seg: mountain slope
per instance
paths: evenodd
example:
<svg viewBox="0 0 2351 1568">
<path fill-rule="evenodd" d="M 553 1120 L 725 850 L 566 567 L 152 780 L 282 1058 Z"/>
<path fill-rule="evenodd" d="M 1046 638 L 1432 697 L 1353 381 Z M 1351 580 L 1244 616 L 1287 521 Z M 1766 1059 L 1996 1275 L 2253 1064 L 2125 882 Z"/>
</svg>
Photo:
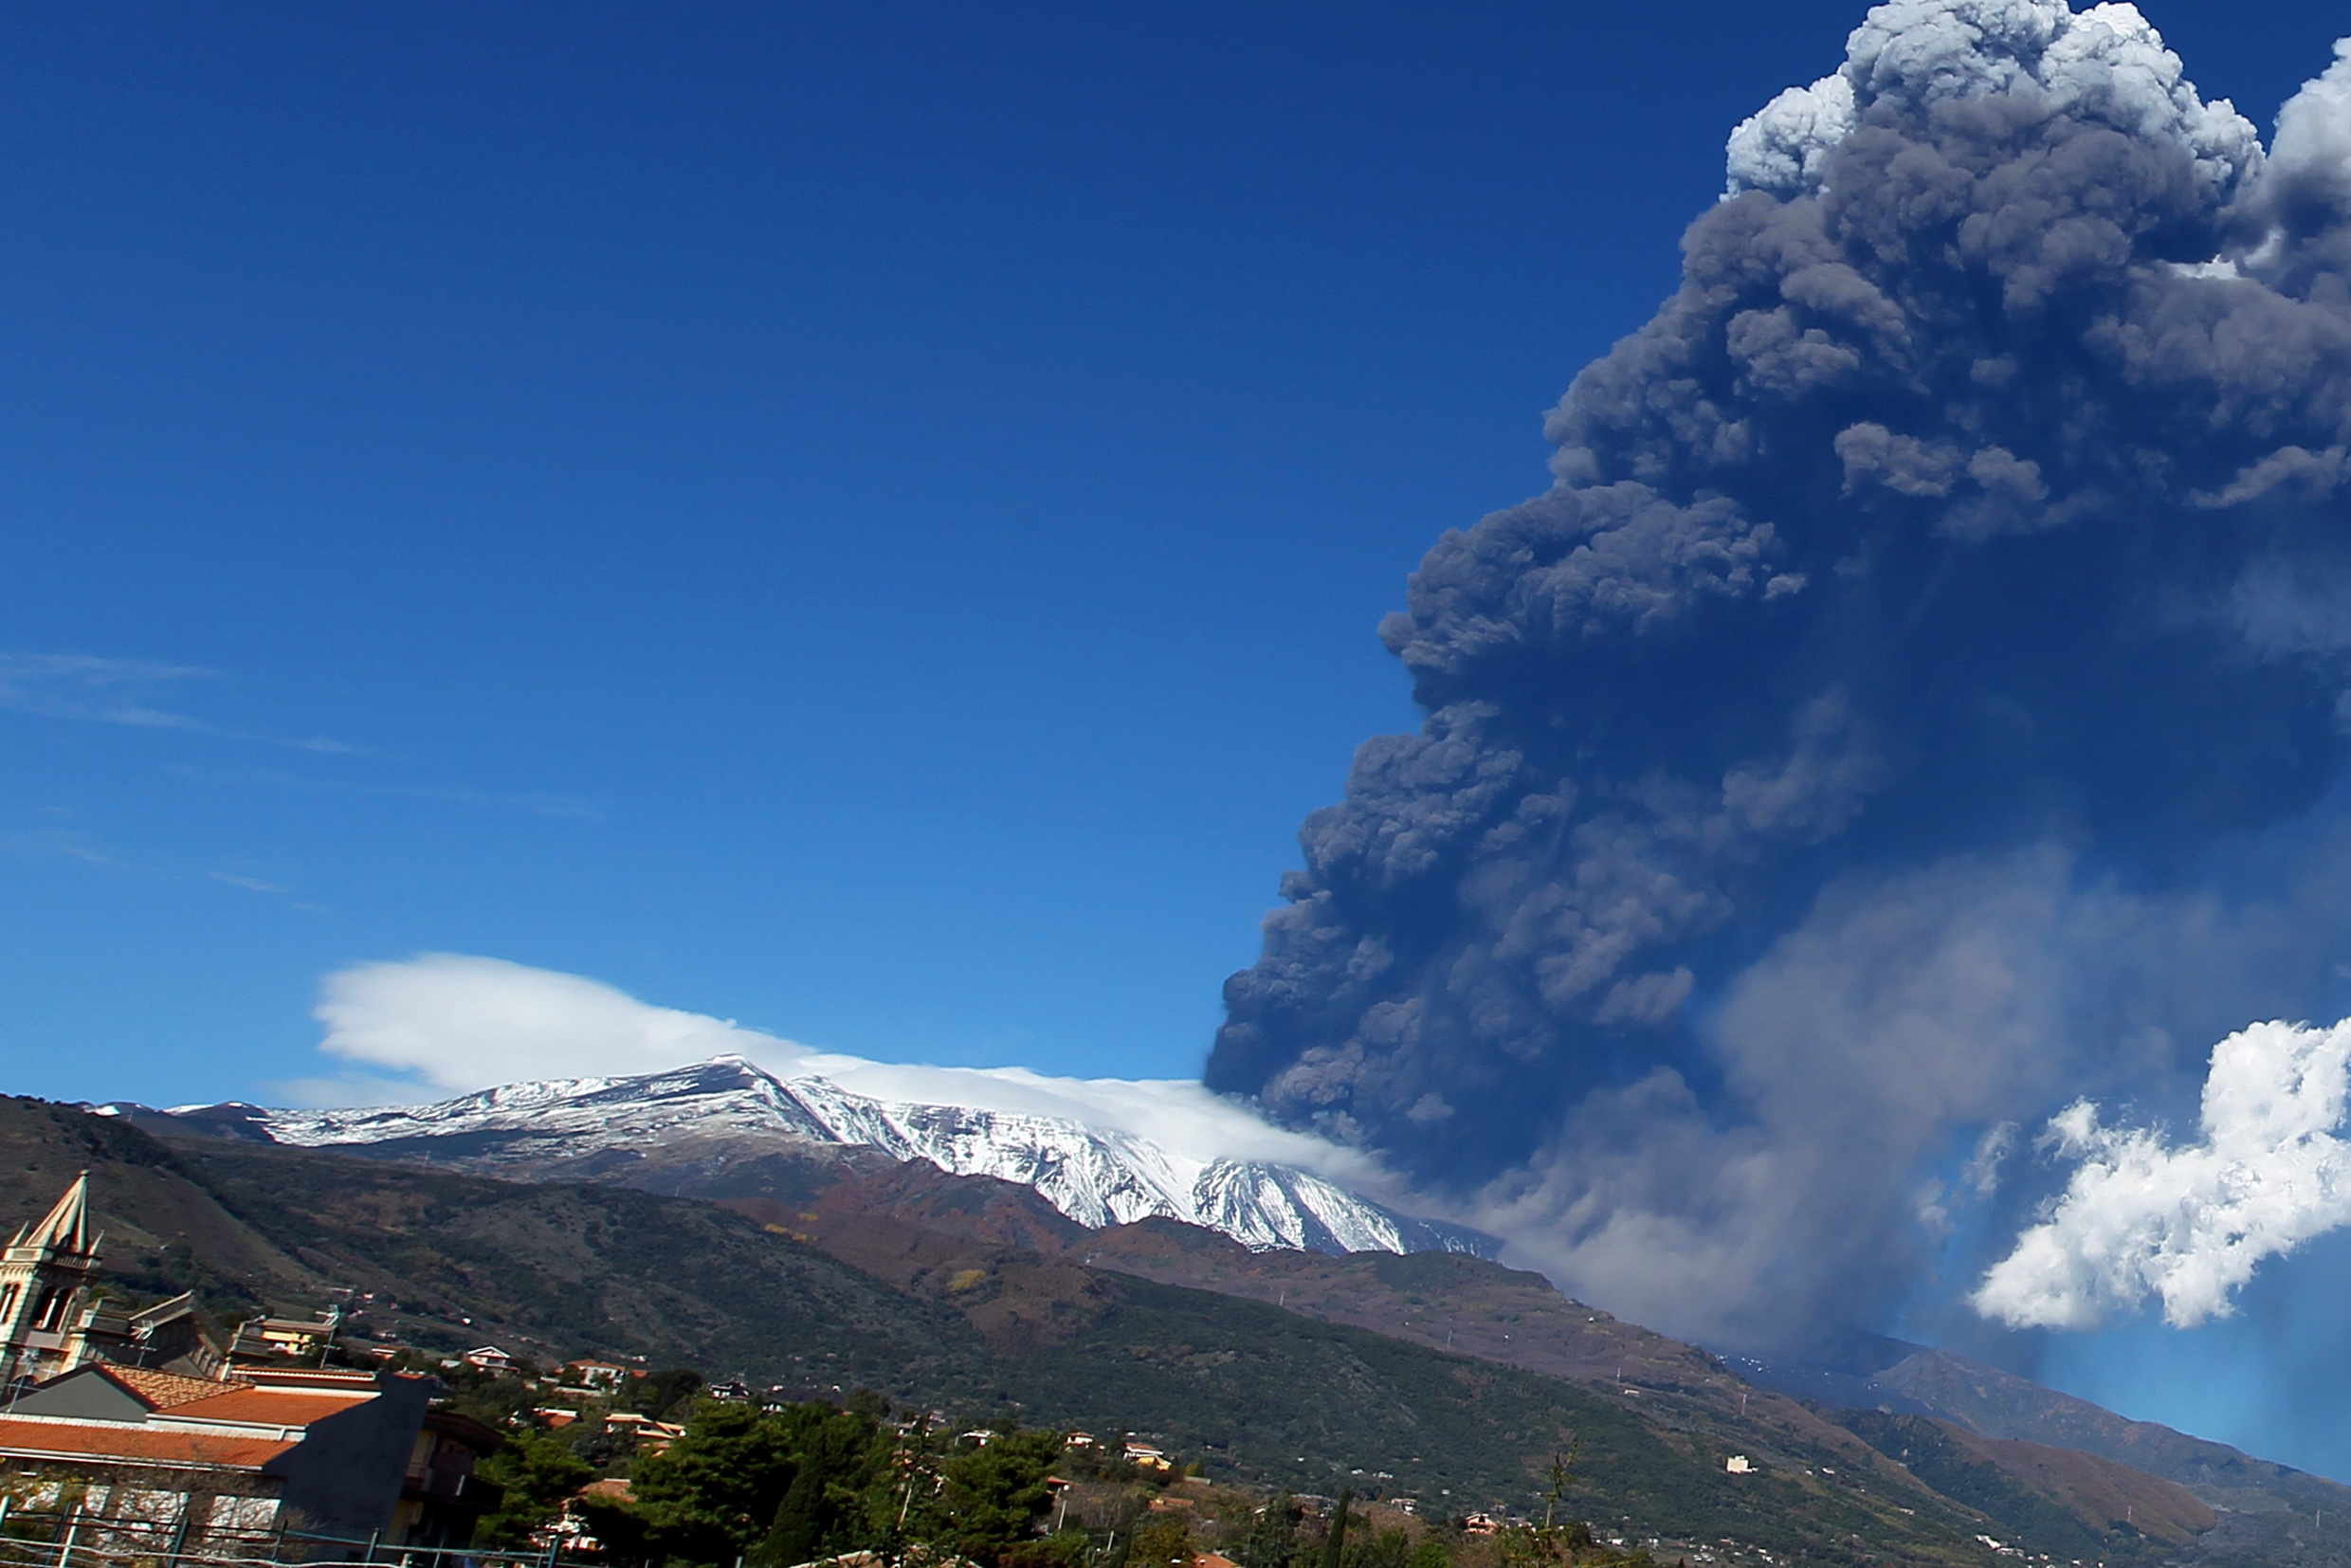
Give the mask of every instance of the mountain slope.
<svg viewBox="0 0 2351 1568">
<path fill-rule="evenodd" d="M 488 1341 L 540 1358 L 660 1356 L 717 1373 L 759 1364 L 777 1381 L 935 1390 L 939 1398 L 995 1398 L 993 1357 L 959 1315 L 896 1292 L 828 1254 L 713 1206 L 666 1200 L 615 1187 L 515 1184 L 319 1154 L 205 1140 L 166 1147 L 133 1127 L 35 1102 L 0 1101 L 0 1212 L 36 1212 L 85 1166 L 105 1231 L 106 1273 L 120 1285 L 159 1294 L 193 1283 L 228 1317 L 266 1304 L 306 1310 L 351 1292 L 375 1296 L 363 1326 L 447 1355 Z M 173 1276 L 174 1249 L 191 1253 L 208 1270 L 190 1282 Z"/>
<path fill-rule="evenodd" d="M 1070 1225 L 1025 1191 L 952 1180 L 919 1167 L 893 1167 L 843 1177 L 801 1204 L 738 1195 L 726 1201 L 764 1214 L 875 1273 L 919 1288 L 978 1269 L 1012 1248 L 1275 1305 L 1289 1312 L 1575 1382 L 1657 1426 L 1730 1434 L 1750 1454 L 1778 1465 L 1794 1450 L 1868 1476 L 1873 1455 L 1848 1428 L 1854 1420 L 1748 1380 L 1708 1354 L 1562 1296 L 1542 1277 L 1467 1256 L 1250 1252 L 1220 1235 L 1157 1219 L 1091 1232 Z M 1995 1536 L 2038 1539 L 2059 1559 L 2123 1560 L 2136 1549 L 2180 1550 L 2179 1561 L 2208 1564 L 2351 1564 L 2351 1488 L 2147 1423 L 2139 1423 L 1961 1358 L 1880 1340 L 1881 1381 L 1847 1377 L 1871 1414 L 1880 1402 L 1951 1422 L 1942 1476 L 1963 1500 L 1998 1522 Z M 1035 1279 L 991 1296 L 994 1283 L 972 1288 L 993 1334 L 1054 1333 L 1046 1288 Z M 2218 1524 L 2184 1541 L 2218 1509 Z M 1798 1383 L 1816 1395 L 1823 1378 Z"/>
<path fill-rule="evenodd" d="M 1752 1456 L 1802 1469 L 1788 1454 L 1813 1452 L 1818 1467 L 1858 1475 L 1889 1463 L 1820 1409 L 1740 1377 L 1708 1355 L 1562 1297 L 1544 1280 L 1465 1255 L 1252 1251 L 1223 1235 L 1158 1217 L 1092 1231 L 1076 1223 L 1030 1187 L 952 1177 L 923 1160 L 900 1161 L 872 1147 L 707 1131 L 723 1120 L 692 1112 L 702 1089 L 671 1080 L 683 1107 L 663 1128 L 641 1107 L 605 1123 L 636 1128 L 646 1141 L 567 1144 L 560 1158 L 517 1157 L 553 1096 L 453 1111 L 433 1136 L 376 1139 L 366 1152 L 469 1162 L 490 1143 L 498 1168 L 536 1176 L 565 1174 L 720 1200 L 761 1225 L 808 1241 L 889 1283 L 959 1311 L 999 1358 L 1060 1353 L 1104 1302 L 1103 1269 L 1267 1304 L 1290 1313 L 1572 1381 L 1655 1427 L 1726 1433 Z M 2033 1535 L 2120 1561 L 2132 1540 L 2152 1550 L 2168 1542 L 2138 1529 L 2129 1485 L 2083 1487 L 2067 1479 L 2063 1449 L 2078 1449 L 2153 1470 L 2226 1512 L 2194 1549 L 2203 1561 L 2330 1562 L 2328 1536 L 2311 1520 L 2351 1507 L 2351 1491 L 2159 1428 L 2144 1428 L 2014 1378 L 2004 1385 L 1968 1372 L 1964 1388 L 2003 1388 L 2001 1409 L 2039 1411 L 2038 1422 L 2000 1421 L 1929 1385 L 1928 1370 L 1973 1367 L 1939 1357 L 1873 1377 L 1799 1379 L 1808 1395 L 1955 1419 L 1972 1433 L 2058 1445 L 2032 1461 L 2007 1451 L 1967 1448 L 1948 1477 L 1996 1526 L 1995 1536 Z M 2123 1497 L 2122 1517 L 2103 1518 L 2099 1497 Z M 185 1138 L 191 1117 L 161 1123 Z M 634 1090 L 620 1104 L 642 1107 L 650 1098 Z M 2196 1516 L 2160 1505 L 2149 1518 Z M 483 1125 L 505 1114 L 522 1129 Z"/>
<path fill-rule="evenodd" d="M 2025 1442 L 2087 1454 L 2178 1485 L 2220 1512 L 2220 1521 L 2182 1560 L 2259 1568 L 2294 1563 L 2351 1568 L 2351 1487 L 2153 1423 L 2137 1421 L 1954 1353 L 1871 1336 L 1854 1336 L 1832 1363 L 1814 1364 L 1740 1358 L 1731 1364 L 1751 1380 L 1795 1395 L 1830 1411 L 1929 1417 L 1977 1438 Z M 1858 1425 L 1853 1413 L 1835 1417 Z"/>
<path fill-rule="evenodd" d="M 1843 1417 L 1843 1424 L 1942 1494 L 2016 1524 L 2061 1558 L 2094 1559 L 2135 1546 L 2141 1537 L 2176 1549 L 2186 1547 L 2220 1522 L 2216 1511 L 2185 1489 L 2097 1455 L 2022 1441 L 1985 1438 L 1958 1424 L 1913 1415 L 1853 1411 Z"/>
<path fill-rule="evenodd" d="M 376 1325 L 447 1350 L 486 1341 L 544 1356 L 635 1355 L 792 1385 L 855 1379 L 909 1400 L 980 1411 L 1017 1402 L 1030 1420 L 1146 1431 L 1237 1479 L 1420 1496 L 1431 1508 L 1531 1504 L 1552 1451 L 1581 1440 L 1585 1479 L 1574 1505 L 1607 1530 L 1739 1548 L 1826 1561 L 1988 1562 L 1977 1535 L 2032 1540 L 2003 1520 L 1943 1495 L 1839 1428 L 1796 1429 L 1731 1408 L 1728 1375 L 1711 1404 L 1652 1389 L 1633 1399 L 1244 1300 L 1085 1265 L 1086 1232 L 1028 1189 L 899 1164 L 830 1183 L 801 1210 L 774 1195 L 718 1205 L 609 1187 L 512 1183 L 316 1150 L 186 1136 L 168 1147 L 117 1120 L 16 1100 L 0 1103 L 0 1202 L 34 1213 L 83 1164 L 109 1231 L 140 1238 L 108 1262 L 136 1277 L 170 1241 L 157 1215 L 200 1219 L 242 1260 L 241 1289 L 279 1306 L 317 1306 L 334 1285 L 375 1292 Z M 828 1246 L 814 1247 L 746 1209 L 814 1216 Z M 2162 1542 L 2120 1541 L 2105 1561 L 2155 1561 Z M 1758 1473 L 1725 1473 L 1731 1452 L 1754 1457 Z M 1206 1248 L 1252 1256 L 1225 1239 L 1195 1231 Z"/>
<path fill-rule="evenodd" d="M 1749 1385 L 1704 1353 L 1562 1297 L 1541 1277 L 1460 1255 L 1251 1253 L 1225 1237 L 1161 1219 L 1089 1232 L 1062 1217 L 1029 1191 L 902 1166 L 843 1178 L 802 1205 L 736 1195 L 724 1203 L 806 1235 L 862 1268 L 914 1290 L 955 1298 L 992 1343 L 1023 1349 L 1032 1379 L 1063 1346 L 1090 1344 L 1100 1308 L 1088 1282 L 1103 1267 L 1164 1282 L 1178 1279 L 1315 1322 L 1376 1329 L 1383 1339 L 1436 1349 L 1456 1339 L 1474 1358 L 1544 1375 L 1534 1386 L 1572 1381 L 1625 1419 L 1667 1439 L 1746 1453 L 1765 1473 L 1916 1508 L 1920 1477 L 1815 1409 Z M 1934 1499 L 1947 1512 L 1955 1502 L 1980 1515 L 1971 1532 L 2115 1562 L 2152 1560 L 2184 1545 L 2214 1514 L 2183 1488 L 2123 1466 L 2032 1443 L 1989 1444 L 1970 1438 L 1959 1464 L 1945 1468 L 1968 1497 Z M 1235 1439 L 1212 1417 L 1254 1410 L 1248 1379 L 1241 1375 L 1209 1406 L 1210 1423 L 1185 1439 L 1230 1447 L 1235 1464 L 1268 1446 L 1280 1449 L 1252 1413 L 1242 1429 L 1271 1445 Z M 1480 1381 L 1481 1397 L 1497 1399 L 1520 1385 L 1508 1378 Z M 1675 1505 L 1702 1518 L 1709 1506 L 1686 1499 Z"/>
<path fill-rule="evenodd" d="M 338 1149 L 521 1179 L 585 1178 L 631 1184 L 646 1166 L 673 1165 L 683 1144 L 707 1168 L 787 1147 L 863 1147 L 959 1175 L 988 1176 L 1032 1187 L 1078 1223 L 1096 1228 L 1158 1215 L 1216 1229 L 1255 1249 L 1407 1252 L 1426 1249 L 1490 1253 L 1497 1244 L 1477 1232 L 1399 1214 L 1303 1170 L 1268 1162 L 1187 1158 L 1142 1138 L 1058 1119 L 957 1106 L 891 1103 L 851 1093 L 817 1076 L 779 1080 L 741 1057 L 724 1056 L 661 1074 L 514 1084 L 427 1105 L 314 1111 L 280 1110 L 235 1104 L 155 1110 L 128 1103 L 99 1108 L 156 1131 L 171 1127 L 290 1146 Z"/>
</svg>

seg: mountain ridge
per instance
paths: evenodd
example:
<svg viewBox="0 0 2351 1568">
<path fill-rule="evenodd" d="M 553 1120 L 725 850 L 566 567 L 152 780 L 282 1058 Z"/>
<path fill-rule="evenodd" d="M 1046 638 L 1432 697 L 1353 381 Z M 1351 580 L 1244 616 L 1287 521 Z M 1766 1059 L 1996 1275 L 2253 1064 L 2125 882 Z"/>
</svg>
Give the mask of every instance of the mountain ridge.
<svg viewBox="0 0 2351 1568">
<path fill-rule="evenodd" d="M 108 1278 L 140 1289 L 186 1218 L 209 1225 L 246 1295 L 296 1311 L 330 1299 L 352 1302 L 354 1331 L 392 1332 L 445 1357 L 488 1341 L 543 1359 L 647 1358 L 804 1387 L 862 1386 L 975 1415 L 1017 1409 L 1028 1423 L 1136 1431 L 1251 1486 L 1419 1496 L 1431 1509 L 1540 1506 L 1540 1469 L 1553 1452 L 1581 1442 L 1579 1505 L 1606 1529 L 1706 1542 L 1722 1560 L 1795 1558 L 1838 1563 L 1989 1564 L 1974 1537 L 2005 1525 L 1931 1490 L 1846 1438 L 1777 1446 L 1735 1426 L 1665 1424 L 1572 1385 L 1246 1302 L 981 1242 L 993 1260 L 977 1281 L 909 1255 L 911 1286 L 705 1200 L 665 1198 L 611 1185 L 512 1182 L 335 1152 L 185 1134 L 167 1145 L 122 1120 L 34 1102 L 0 1100 L 0 1212 L 35 1212 L 76 1169 L 90 1169 L 93 1204 L 117 1242 Z M 1029 1189 L 901 1163 L 879 1176 L 930 1181 L 929 1223 L 1001 1203 L 1005 1236 L 1040 1223 L 1073 1240 L 1070 1223 Z M 1787 1461 L 1754 1474 L 1725 1475 L 1726 1453 L 1772 1451 Z M 2152 1566 L 2154 1543 L 2133 1536 L 2111 1560 Z M 874 1233 L 924 1230 L 879 1204 Z M 1023 1313 L 988 1310 L 1018 1296 Z"/>
<path fill-rule="evenodd" d="M 1863 1369 L 1791 1382 L 1761 1362 L 1728 1362 L 1563 1297 L 1546 1282 L 1457 1249 L 1351 1249 L 1327 1230 L 1310 1250 L 1247 1212 L 1205 1225 L 1176 1210 L 1170 1187 L 1200 1212 L 1210 1162 L 1178 1160 L 1142 1140 L 1043 1118 L 875 1102 L 821 1080 L 779 1080 L 738 1059 L 722 1058 L 661 1074 L 505 1085 L 429 1106 L 282 1113 L 234 1103 L 158 1111 L 116 1104 L 106 1114 L 170 1134 L 403 1162 L 541 1183 L 583 1180 L 713 1202 L 961 1316 L 999 1356 L 1065 1358 L 1104 1309 L 1104 1274 L 1269 1305 L 1288 1314 L 1579 1386 L 1628 1415 L 1668 1431 L 1735 1431 L 1758 1460 L 1784 1468 L 1801 1452 L 1901 1467 L 1911 1449 L 1934 1455 L 1950 1488 L 2074 1554 L 2127 1555 L 2113 1531 L 2145 1507 L 2194 1562 L 2336 1563 L 2336 1543 L 2311 1519 L 2351 1513 L 2351 1491 L 2222 1446 L 2127 1419 L 1946 1353 L 1884 1340 Z M 2218 1521 L 2189 1548 L 2181 1531 L 2215 1507 Z M 2182 1487 L 2193 1504 L 2142 1491 L 2155 1483 Z M 2123 1520 L 2098 1511 L 2119 1498 Z"/>
<path fill-rule="evenodd" d="M 405 1162 L 178 1130 L 166 1143 L 118 1117 L 18 1100 L 0 1104 L 0 1203 L 32 1213 L 76 1168 L 92 1168 L 93 1199 L 122 1251 L 108 1271 L 137 1290 L 184 1289 L 167 1259 L 195 1231 L 246 1296 L 291 1307 L 360 1290 L 374 1326 L 447 1355 L 486 1340 L 544 1358 L 651 1355 L 803 1387 L 865 1385 L 973 1411 L 1016 1407 L 1032 1422 L 1126 1425 L 1252 1484 L 1320 1491 L 1351 1480 L 1451 1509 L 1533 1498 L 1550 1451 L 1581 1441 L 1589 1478 L 1576 1504 L 1604 1531 L 1674 1535 L 1731 1561 L 1777 1560 L 1992 1564 L 1996 1540 L 2057 1558 L 2112 1564 L 2333 1568 L 2343 1559 L 2284 1498 L 2213 1512 L 2180 1487 L 2119 1464 L 2032 1443 L 1973 1442 L 1957 1423 L 1856 1433 L 1854 1421 L 1753 1387 L 1719 1359 L 1563 1298 L 1543 1280 L 1465 1255 L 1252 1251 L 1222 1234 L 1162 1218 L 1088 1231 L 1027 1187 L 828 1145 L 723 1167 L 726 1199 L 665 1197 L 607 1183 L 515 1183 Z M 2310 1477 L 2331 1515 L 2351 1493 Z M 1225 1291 L 1150 1279 L 1145 1271 L 1220 1282 Z M 1417 1317 L 1403 1335 L 1358 1325 Z"/>
<path fill-rule="evenodd" d="M 1296 1166 L 1263 1160 L 1192 1158 L 1133 1134 L 1060 1118 L 957 1105 L 886 1101 L 851 1092 L 815 1074 L 781 1079 L 741 1056 L 724 1055 L 655 1074 L 523 1081 L 425 1104 L 319 1110 L 272 1109 L 233 1102 L 159 1109 L 124 1102 L 91 1108 L 158 1131 L 167 1125 L 263 1142 L 384 1156 L 530 1179 L 558 1171 L 590 1179 L 615 1179 L 650 1148 L 697 1141 L 711 1159 L 734 1158 L 721 1140 L 842 1149 L 863 1147 L 960 1176 L 987 1176 L 1031 1187 L 1075 1222 L 1095 1229 L 1157 1215 L 1218 1231 L 1255 1249 L 1289 1249 L 1330 1252 L 1437 1250 L 1493 1256 L 1501 1243 L 1465 1227 L 1406 1215 Z"/>
</svg>

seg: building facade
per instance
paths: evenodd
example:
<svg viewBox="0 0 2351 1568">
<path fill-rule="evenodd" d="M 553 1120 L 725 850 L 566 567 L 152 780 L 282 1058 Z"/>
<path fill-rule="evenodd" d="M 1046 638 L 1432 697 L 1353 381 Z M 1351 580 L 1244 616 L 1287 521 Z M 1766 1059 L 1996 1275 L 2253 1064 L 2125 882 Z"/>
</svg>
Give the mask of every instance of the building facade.
<svg viewBox="0 0 2351 1568">
<path fill-rule="evenodd" d="M 225 1360 L 217 1333 L 187 1294 L 135 1312 L 112 1310 L 94 1298 L 103 1235 L 91 1232 L 87 1172 L 82 1172 L 42 1220 L 21 1228 L 0 1255 L 0 1390 L 24 1387 L 98 1360 L 210 1377 Z"/>
<path fill-rule="evenodd" d="M 0 1388 L 66 1371 L 92 1358 L 86 1334 L 76 1334 L 97 1273 L 100 1239 L 89 1231 L 88 1172 L 83 1172 L 40 1222 L 21 1228 L 0 1255 Z"/>
<path fill-rule="evenodd" d="M 499 1433 L 476 1421 L 428 1408 L 434 1381 L 412 1374 L 246 1369 L 227 1379 L 202 1379 L 91 1362 L 19 1395 L 0 1416 L 0 1466 L 28 1507 L 76 1511 L 98 1527 L 163 1529 L 186 1542 L 210 1537 L 287 1532 L 356 1543 L 457 1545 L 469 1541 L 475 1521 L 499 1502 L 498 1490 L 472 1476 L 477 1461 L 501 1444 Z"/>
<path fill-rule="evenodd" d="M 475 1420 L 429 1408 L 438 1381 L 417 1375 L 287 1365 L 296 1355 L 322 1357 L 337 1319 L 256 1321 L 239 1337 L 264 1364 L 223 1355 L 188 1297 L 137 1313 L 111 1312 L 94 1298 L 100 1239 L 91 1232 L 86 1172 L 38 1223 L 21 1228 L 0 1257 L 0 1476 L 20 1506 L 65 1512 L 117 1537 L 132 1554 L 177 1553 L 202 1538 L 293 1532 L 359 1544 L 465 1545 L 480 1515 L 498 1506 L 498 1489 L 474 1479 L 473 1465 L 501 1445 L 500 1434 Z"/>
</svg>

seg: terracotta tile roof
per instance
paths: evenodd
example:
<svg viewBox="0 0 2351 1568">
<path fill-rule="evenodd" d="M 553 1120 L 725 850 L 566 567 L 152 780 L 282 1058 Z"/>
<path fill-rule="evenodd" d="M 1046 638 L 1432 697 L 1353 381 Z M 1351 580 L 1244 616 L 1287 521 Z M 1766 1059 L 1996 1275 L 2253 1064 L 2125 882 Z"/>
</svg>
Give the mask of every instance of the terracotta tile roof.
<svg viewBox="0 0 2351 1568">
<path fill-rule="evenodd" d="M 128 1389 L 153 1409 L 165 1410 L 219 1395 L 228 1389 L 251 1385 L 191 1377 L 151 1370 L 99 1363 L 100 1373 Z"/>
<path fill-rule="evenodd" d="M 173 1407 L 167 1413 L 173 1420 L 238 1422 L 285 1426 L 303 1426 L 375 1398 L 374 1389 L 320 1392 L 215 1385 L 210 1396 Z"/>
<path fill-rule="evenodd" d="M 0 1417 L 0 1455 L 68 1462 L 142 1462 L 169 1466 L 199 1465 L 254 1470 L 297 1446 L 293 1441 L 167 1431 L 128 1423 L 87 1423 Z"/>
</svg>

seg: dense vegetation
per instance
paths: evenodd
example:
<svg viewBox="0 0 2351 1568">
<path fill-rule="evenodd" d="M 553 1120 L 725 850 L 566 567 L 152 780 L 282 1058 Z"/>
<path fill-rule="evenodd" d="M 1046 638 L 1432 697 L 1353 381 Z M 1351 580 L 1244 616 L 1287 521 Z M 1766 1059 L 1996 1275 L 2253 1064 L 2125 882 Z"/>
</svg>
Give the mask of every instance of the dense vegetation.
<svg viewBox="0 0 2351 1568">
<path fill-rule="evenodd" d="M 1140 1469 L 1107 1449 L 1066 1449 L 1060 1431 L 1026 1430 L 1008 1420 L 960 1431 L 935 1429 L 924 1418 L 891 1424 L 874 1399 L 769 1410 L 706 1399 L 698 1405 L 683 1438 L 634 1462 L 628 1497 L 586 1497 L 571 1504 L 611 1562 L 627 1565 L 783 1567 L 866 1550 L 893 1562 L 965 1561 L 980 1568 L 1186 1568 L 1202 1550 L 1225 1549 L 1245 1568 L 1553 1568 L 1649 1560 L 1598 1545 L 1583 1524 L 1547 1520 L 1482 1540 L 1390 1511 L 1384 1520 L 1352 1510 L 1347 1490 L 1331 1509 L 1312 1510 L 1285 1492 L 1271 1500 Z M 505 1489 L 505 1507 L 483 1522 L 477 1545 L 527 1548 L 595 1473 L 573 1441 L 526 1430 L 484 1468 Z M 1185 1494 L 1161 1496 L 1174 1482 Z"/>
<path fill-rule="evenodd" d="M 1958 1433 L 1932 1420 L 1913 1415 L 1873 1412 L 1847 1412 L 1840 1418 L 1849 1429 L 1942 1493 L 2010 1523 L 2053 1556 L 2073 1559 L 2119 1563 L 2160 1561 L 2178 1543 L 2156 1540 L 2118 1519 L 2103 1531 L 2093 1529 L 2048 1497 L 2036 1493 L 1973 1451 Z"/>
</svg>

